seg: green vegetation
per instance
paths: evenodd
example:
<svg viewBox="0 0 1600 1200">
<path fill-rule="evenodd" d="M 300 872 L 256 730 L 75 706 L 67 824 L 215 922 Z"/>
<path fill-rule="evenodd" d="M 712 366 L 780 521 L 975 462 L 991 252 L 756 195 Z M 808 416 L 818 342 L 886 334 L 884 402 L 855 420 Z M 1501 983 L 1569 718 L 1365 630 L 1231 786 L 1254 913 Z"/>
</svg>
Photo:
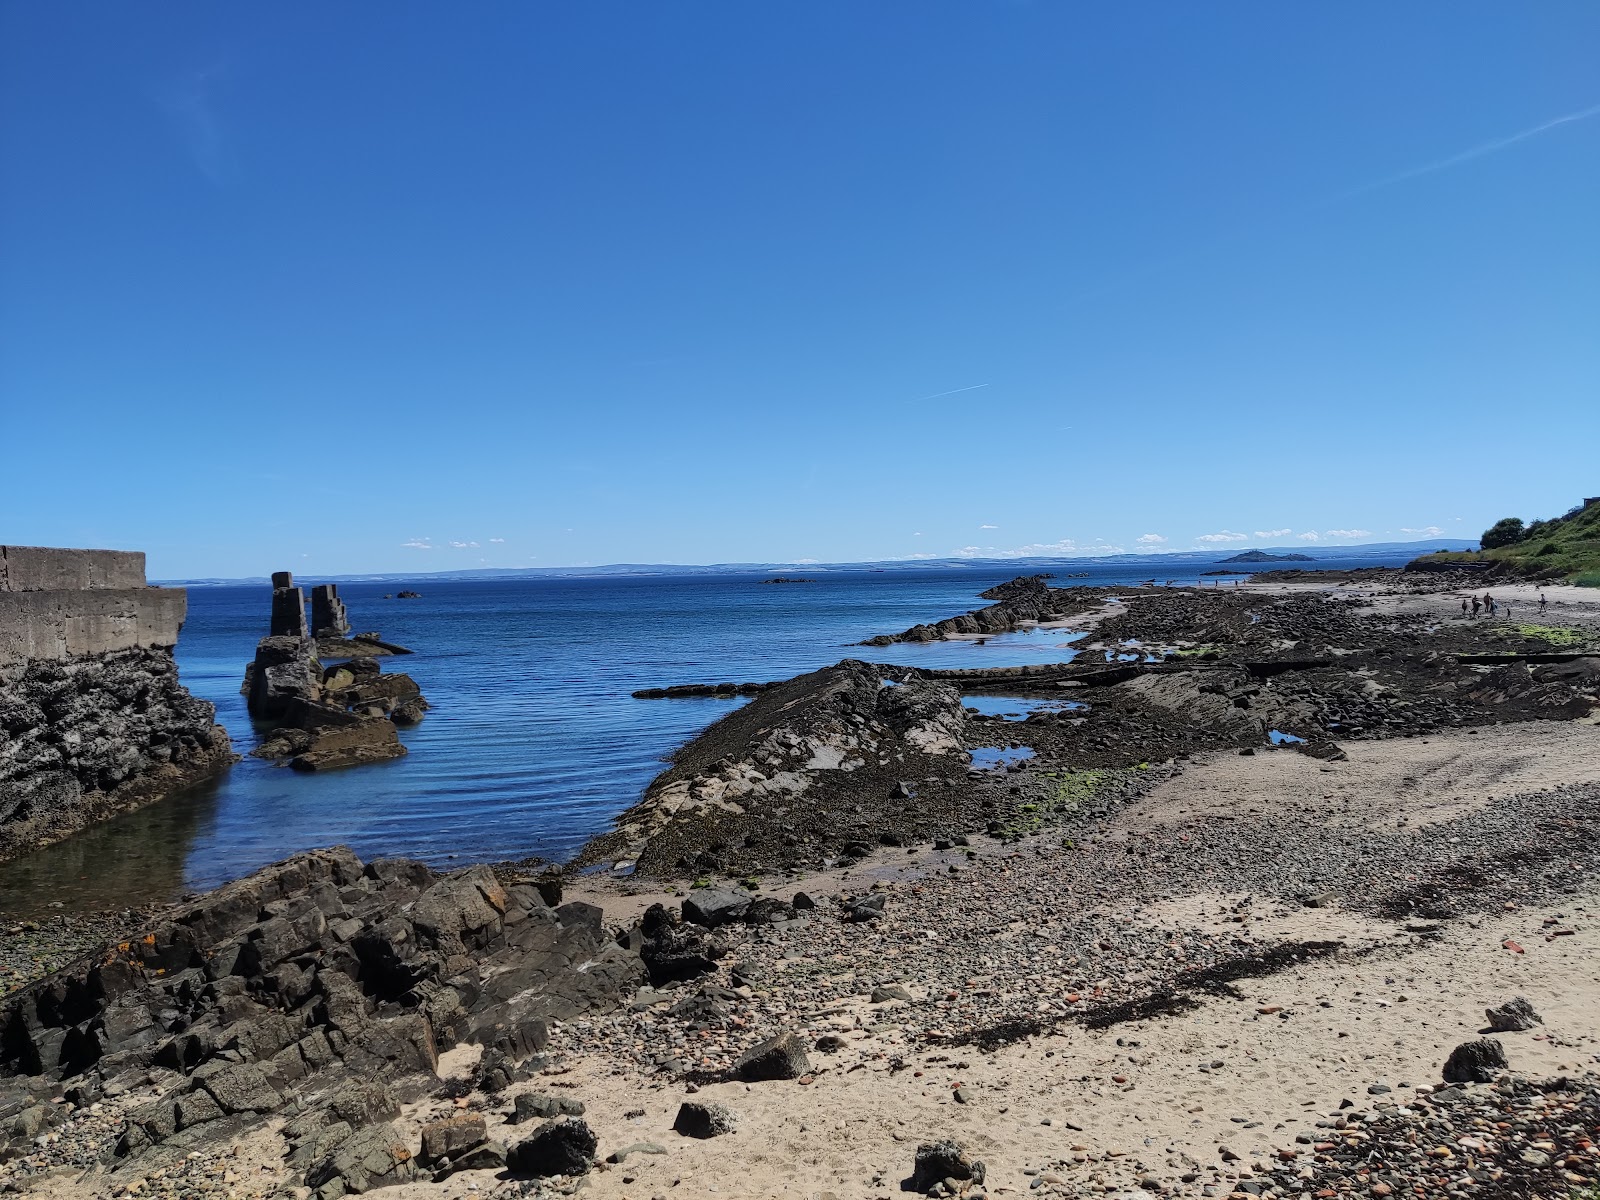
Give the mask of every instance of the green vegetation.
<svg viewBox="0 0 1600 1200">
<path fill-rule="evenodd" d="M 1526 531 L 1522 519 L 1517 517 L 1508 517 L 1500 520 L 1482 534 L 1480 541 L 1481 547 L 1486 550 L 1512 545 L 1525 539 Z"/>
<path fill-rule="evenodd" d="M 1003 841 L 1013 841 L 1039 832 L 1054 821 L 1079 810 L 1102 787 L 1130 769 L 1063 769 L 1044 773 L 1044 778 L 1054 780 L 1056 784 L 1055 797 L 1046 803 L 1032 802 L 1021 803 L 1011 822 L 996 835 Z"/>
<path fill-rule="evenodd" d="M 1503 562 L 1527 574 L 1552 579 L 1560 578 L 1584 586 L 1600 586 L 1600 500 L 1591 500 L 1559 517 L 1525 523 L 1519 518 L 1506 517 L 1484 532 L 1481 541 L 1483 550 L 1472 552 L 1441 552 L 1427 557 L 1428 561 Z"/>
<path fill-rule="evenodd" d="M 1516 634 L 1526 639 L 1543 641 L 1554 647 L 1563 649 L 1583 646 L 1588 644 L 1590 637 L 1585 631 L 1567 627 L 1560 627 L 1526 624 L 1520 624 L 1512 628 Z"/>
</svg>

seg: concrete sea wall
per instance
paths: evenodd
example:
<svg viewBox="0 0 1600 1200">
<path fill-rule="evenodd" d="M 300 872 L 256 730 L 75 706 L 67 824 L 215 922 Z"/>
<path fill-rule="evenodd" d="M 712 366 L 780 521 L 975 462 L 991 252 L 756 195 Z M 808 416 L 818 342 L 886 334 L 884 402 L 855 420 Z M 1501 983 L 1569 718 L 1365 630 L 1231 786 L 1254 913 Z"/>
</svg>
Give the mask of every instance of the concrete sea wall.
<svg viewBox="0 0 1600 1200">
<path fill-rule="evenodd" d="M 215 773 L 234 759 L 211 704 L 193 698 L 179 682 L 172 654 L 186 615 L 186 591 L 146 586 L 144 554 L 137 552 L 0 546 L 0 860 L 58 839 L 117 812 L 151 802 Z"/>
</svg>

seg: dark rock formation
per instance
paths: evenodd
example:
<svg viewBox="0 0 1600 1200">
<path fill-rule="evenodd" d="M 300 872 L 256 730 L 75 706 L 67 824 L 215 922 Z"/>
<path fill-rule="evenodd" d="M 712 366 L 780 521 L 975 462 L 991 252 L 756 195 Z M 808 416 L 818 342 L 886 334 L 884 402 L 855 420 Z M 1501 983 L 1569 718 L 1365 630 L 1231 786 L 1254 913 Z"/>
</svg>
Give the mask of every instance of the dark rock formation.
<svg viewBox="0 0 1600 1200">
<path fill-rule="evenodd" d="M 312 625 L 313 635 L 320 640 L 324 638 L 342 638 L 348 636 L 351 630 L 344 604 L 338 597 L 337 586 L 333 584 L 316 585 L 312 590 Z"/>
<path fill-rule="evenodd" d="M 70 1093 L 86 1100 L 153 1082 L 157 1093 L 132 1119 L 117 1148 L 120 1159 L 168 1161 L 210 1138 L 234 1138 L 279 1112 L 288 1114 L 289 1163 L 324 1195 L 367 1190 L 416 1177 L 414 1153 L 392 1126 L 398 1102 L 431 1092 L 439 1053 L 463 1041 L 484 1045 L 484 1067 L 515 1079 L 548 1038 L 548 1023 L 630 999 L 645 977 L 638 955 L 606 935 L 597 909 L 578 903 L 551 910 L 532 886 L 502 886 L 486 867 L 440 877 L 420 863 L 393 860 L 362 863 L 343 848 L 300 855 L 166 913 L 141 933 L 26 988 L 0 1003 L 0 1098 L 19 1083 L 22 1096 Z M 564 1121 L 559 1134 L 542 1129 L 515 1151 L 527 1165 L 565 1170 L 593 1154 L 593 1143 Z M 482 1117 L 465 1117 L 424 1131 L 423 1157 L 461 1167 L 482 1143 Z"/>
<path fill-rule="evenodd" d="M 733 1133 L 736 1127 L 736 1116 L 725 1105 L 712 1102 L 686 1101 L 681 1104 L 672 1128 L 681 1135 L 702 1140 Z"/>
<path fill-rule="evenodd" d="M 608 857 L 638 859 L 643 870 L 673 865 L 673 844 L 685 839 L 727 841 L 744 836 L 743 819 L 758 810 L 819 813 L 822 793 L 888 794 L 895 782 L 909 774 L 964 774 L 967 760 L 960 741 L 967 721 L 958 690 L 907 668 L 847 660 L 764 689 L 752 702 L 722 718 L 675 753 L 670 767 L 651 784 L 641 802 L 622 816 L 616 831 L 590 844 L 584 861 Z M 777 833 L 769 822 L 750 820 L 748 824 L 770 835 Z"/>
<path fill-rule="evenodd" d="M 116 813 L 141 806 L 208 777 L 234 761 L 227 735 L 215 722 L 213 706 L 191 696 L 180 682 L 172 653 L 187 610 L 184 590 L 145 587 L 143 553 L 0 546 L 0 861 L 39 844 L 54 841 Z"/>
<path fill-rule="evenodd" d="M 1443 1065 L 1442 1078 L 1449 1083 L 1491 1083 L 1500 1073 L 1509 1067 L 1502 1044 L 1496 1040 L 1486 1038 L 1457 1045 Z"/>
<path fill-rule="evenodd" d="M 254 661 L 247 666 L 242 691 L 253 719 L 276 722 L 276 726 L 252 754 L 272 758 L 288 757 L 297 770 L 318 771 L 393 759 L 406 753 L 394 726 L 417 724 L 429 707 L 413 678 L 403 673 L 383 675 L 373 656 L 411 652 L 379 641 L 377 634 L 359 634 L 348 640 L 349 622 L 335 585 L 320 585 L 312 590 L 317 638 L 307 636 L 302 589 L 293 586 L 290 572 L 275 572 L 270 634 L 259 643 Z M 356 648 L 347 661 L 324 668 L 320 659 L 340 657 L 345 647 Z"/>
<path fill-rule="evenodd" d="M 741 1055 L 735 1064 L 734 1073 L 740 1079 L 747 1082 L 798 1079 L 811 1070 L 803 1040 L 793 1032 L 786 1032 L 752 1047 Z"/>
<path fill-rule="evenodd" d="M 1497 1008 L 1489 1008 L 1485 1010 L 1488 1027 L 1493 1032 L 1517 1032 L 1530 1030 L 1537 1024 L 1542 1024 L 1543 1020 L 1526 998 L 1518 996 Z"/>
<path fill-rule="evenodd" d="M 506 1164 L 514 1175 L 541 1177 L 585 1174 L 593 1164 L 598 1139 L 586 1123 L 578 1118 L 565 1117 L 550 1121 L 538 1128 L 532 1136 L 512 1147 Z"/>
<path fill-rule="evenodd" d="M 958 1142 L 946 1140 L 919 1144 L 915 1152 L 912 1190 L 924 1192 L 947 1179 L 982 1184 L 986 1175 L 984 1163 L 971 1157 Z"/>
<path fill-rule="evenodd" d="M 1013 631 L 1028 623 L 1060 620 L 1072 609 L 1082 610 L 1086 602 L 1085 596 L 1066 589 L 1053 589 L 1046 583 L 1044 574 L 1019 577 L 981 593 L 981 598 L 994 599 L 997 603 L 931 624 L 919 624 L 895 635 L 881 635 L 865 640 L 861 645 L 884 646 L 900 642 L 931 642 L 961 636 L 998 634 Z"/>
</svg>

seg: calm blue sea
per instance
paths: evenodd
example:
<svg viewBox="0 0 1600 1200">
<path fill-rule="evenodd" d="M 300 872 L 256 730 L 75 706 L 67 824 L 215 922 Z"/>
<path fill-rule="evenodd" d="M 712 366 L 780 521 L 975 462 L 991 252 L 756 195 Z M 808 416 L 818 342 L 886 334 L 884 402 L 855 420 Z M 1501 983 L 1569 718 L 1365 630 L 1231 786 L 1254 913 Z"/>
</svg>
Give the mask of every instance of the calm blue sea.
<svg viewBox="0 0 1600 1200">
<path fill-rule="evenodd" d="M 1032 631 L 974 642 L 868 648 L 850 643 L 980 606 L 979 592 L 1015 572 L 976 569 L 917 572 L 829 572 L 805 584 L 762 585 L 761 575 L 413 582 L 422 599 L 384 600 L 400 583 L 340 585 L 355 630 L 376 630 L 417 653 L 381 660 L 385 669 L 411 672 L 434 707 L 418 727 L 401 732 L 410 754 L 391 763 L 310 776 L 246 757 L 216 783 L 123 817 L 5 868 L 0 911 L 60 900 L 74 908 L 127 904 L 212 886 L 304 848 L 346 842 L 362 856 L 406 855 L 441 865 L 536 855 L 562 861 L 633 803 L 673 749 L 738 702 L 729 700 L 634 701 L 632 690 L 675 683 L 779 679 L 851 656 L 926 666 L 974 666 L 1063 661 L 1074 653 L 1063 630 Z M 193 587 L 177 656 L 183 681 L 213 704 L 241 754 L 256 743 L 238 688 L 243 669 L 266 628 L 270 591 L 257 587 Z M 1059 583 L 1131 584 L 1165 569 L 1147 564 L 1074 564 L 1091 577 Z"/>
</svg>

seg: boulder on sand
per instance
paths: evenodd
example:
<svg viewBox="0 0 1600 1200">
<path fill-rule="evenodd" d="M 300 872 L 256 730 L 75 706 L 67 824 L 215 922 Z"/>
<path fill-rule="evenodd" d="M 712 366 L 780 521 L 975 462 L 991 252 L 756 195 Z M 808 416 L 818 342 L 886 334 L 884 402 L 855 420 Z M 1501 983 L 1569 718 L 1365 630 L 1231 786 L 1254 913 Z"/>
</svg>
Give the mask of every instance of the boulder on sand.
<svg viewBox="0 0 1600 1200">
<path fill-rule="evenodd" d="M 507 1164 L 513 1174 L 534 1177 L 585 1174 L 592 1167 L 598 1139 L 584 1120 L 565 1117 L 550 1121 L 539 1127 L 533 1135 L 512 1147 L 507 1157 Z"/>
<path fill-rule="evenodd" d="M 948 1179 L 981 1184 L 985 1178 L 985 1167 L 983 1161 L 972 1159 L 959 1143 L 949 1140 L 921 1143 L 915 1151 L 913 1189 L 924 1192 Z"/>
<path fill-rule="evenodd" d="M 1485 1013 L 1489 1029 L 1494 1032 L 1510 1032 L 1525 1031 L 1533 1028 L 1535 1024 L 1543 1024 L 1543 1018 L 1534 1010 L 1528 999 L 1518 996 L 1497 1008 L 1487 1008 Z"/>
<path fill-rule="evenodd" d="M 1444 1064 L 1442 1073 L 1445 1081 L 1451 1083 L 1491 1083 L 1508 1065 L 1503 1046 L 1498 1040 L 1487 1038 L 1463 1043 L 1454 1049 Z"/>
<path fill-rule="evenodd" d="M 749 1082 L 797 1079 L 811 1070 L 804 1043 L 798 1035 L 789 1031 L 755 1045 L 740 1056 L 735 1065 L 734 1072 L 739 1079 Z"/>
<path fill-rule="evenodd" d="M 724 1105 L 711 1102 L 686 1101 L 681 1105 L 672 1128 L 681 1135 L 701 1139 L 713 1138 L 734 1132 L 736 1125 L 735 1115 Z"/>
</svg>

